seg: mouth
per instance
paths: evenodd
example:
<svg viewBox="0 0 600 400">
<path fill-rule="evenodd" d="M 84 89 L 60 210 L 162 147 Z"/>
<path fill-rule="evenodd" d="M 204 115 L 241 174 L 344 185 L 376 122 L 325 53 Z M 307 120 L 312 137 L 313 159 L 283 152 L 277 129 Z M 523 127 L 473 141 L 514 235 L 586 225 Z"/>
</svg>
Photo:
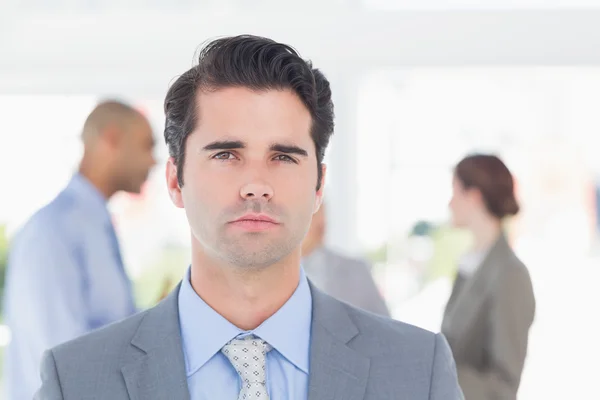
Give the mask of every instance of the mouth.
<svg viewBox="0 0 600 400">
<path fill-rule="evenodd" d="M 257 232 L 273 229 L 280 225 L 276 220 L 268 216 L 264 215 L 249 214 L 241 217 L 229 223 L 235 227 L 246 231 Z"/>
</svg>

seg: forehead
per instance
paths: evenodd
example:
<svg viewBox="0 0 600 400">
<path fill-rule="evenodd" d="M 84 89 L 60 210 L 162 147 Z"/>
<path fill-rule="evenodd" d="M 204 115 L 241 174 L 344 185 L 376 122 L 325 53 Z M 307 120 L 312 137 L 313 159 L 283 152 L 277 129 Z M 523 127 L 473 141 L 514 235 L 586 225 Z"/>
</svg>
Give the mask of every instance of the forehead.
<svg viewBox="0 0 600 400">
<path fill-rule="evenodd" d="M 312 143 L 310 132 L 312 124 L 312 118 L 309 111 L 296 94 L 289 90 L 265 90 L 257 91 L 241 87 L 229 87 L 210 92 L 199 92 L 196 99 L 197 122 L 194 136 L 196 140 L 203 143 L 226 138 L 245 141 L 250 146 L 263 143 L 268 145 L 278 141 L 291 141 L 298 144 Z"/>
</svg>

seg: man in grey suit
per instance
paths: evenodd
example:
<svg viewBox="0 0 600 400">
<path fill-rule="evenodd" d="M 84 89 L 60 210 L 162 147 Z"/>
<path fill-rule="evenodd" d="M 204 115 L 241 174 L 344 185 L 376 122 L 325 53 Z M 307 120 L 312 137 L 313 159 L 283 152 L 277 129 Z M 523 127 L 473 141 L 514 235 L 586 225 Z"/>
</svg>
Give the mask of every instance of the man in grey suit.
<svg viewBox="0 0 600 400">
<path fill-rule="evenodd" d="M 367 311 L 384 316 L 390 315 L 384 299 L 379 291 L 371 273 L 369 264 L 361 260 L 343 256 L 324 246 L 327 225 L 325 211 L 326 207 L 323 203 L 319 210 L 313 216 L 311 224 L 302 246 L 302 265 L 308 277 L 315 286 L 335 298 Z"/>
<path fill-rule="evenodd" d="M 201 51 L 198 65 L 181 75 L 170 88 L 165 99 L 166 126 L 165 137 L 171 154 L 166 169 L 167 186 L 174 205 L 185 209 L 191 232 L 192 264 L 178 288 L 154 308 L 46 352 L 42 364 L 42 385 L 36 399 L 139 399 L 148 400 L 171 399 L 273 399 L 348 400 L 419 399 L 442 400 L 462 398 L 450 349 L 444 337 L 353 308 L 332 298 L 312 286 L 300 269 L 301 244 L 312 217 L 321 204 L 326 168 L 321 162 L 333 128 L 333 107 L 329 84 L 325 76 L 288 46 L 265 38 L 245 35 L 214 40 Z"/>
</svg>

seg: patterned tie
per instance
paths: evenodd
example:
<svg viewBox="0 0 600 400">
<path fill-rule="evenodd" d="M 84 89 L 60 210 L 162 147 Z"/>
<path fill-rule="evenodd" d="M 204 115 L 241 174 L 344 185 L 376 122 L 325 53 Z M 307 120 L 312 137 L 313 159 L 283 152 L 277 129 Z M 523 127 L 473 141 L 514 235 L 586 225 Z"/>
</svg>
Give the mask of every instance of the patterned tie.
<svg viewBox="0 0 600 400">
<path fill-rule="evenodd" d="M 249 336 L 243 339 L 234 339 L 224 346 L 221 351 L 227 357 L 238 373 L 241 378 L 242 382 L 238 400 L 269 400 L 266 384 L 266 354 L 272 348 L 266 342 L 254 336 Z"/>
</svg>

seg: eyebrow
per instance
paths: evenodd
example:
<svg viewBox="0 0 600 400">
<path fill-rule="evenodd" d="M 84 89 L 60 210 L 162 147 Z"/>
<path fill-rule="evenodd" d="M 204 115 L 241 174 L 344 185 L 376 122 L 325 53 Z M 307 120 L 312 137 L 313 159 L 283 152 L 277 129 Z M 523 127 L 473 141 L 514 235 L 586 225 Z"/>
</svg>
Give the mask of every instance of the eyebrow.
<svg viewBox="0 0 600 400">
<path fill-rule="evenodd" d="M 270 146 L 270 150 L 272 151 L 284 153 L 289 154 L 293 154 L 301 156 L 306 157 L 308 156 L 308 152 L 305 150 L 297 146 L 293 145 L 274 144 Z"/>
<path fill-rule="evenodd" d="M 247 147 L 246 143 L 241 141 L 233 140 L 226 140 L 224 141 L 217 141 L 210 143 L 203 147 L 203 151 L 226 150 L 243 149 Z M 293 154 L 301 156 L 306 157 L 308 156 L 308 152 L 300 147 L 295 145 L 288 145 L 275 143 L 271 145 L 269 149 L 272 151 L 284 153 L 289 154 Z"/>
<path fill-rule="evenodd" d="M 226 150 L 241 149 L 246 147 L 245 143 L 241 141 L 234 141 L 226 140 L 224 141 L 216 141 L 209 144 L 203 147 L 203 150 L 207 151 L 218 150 Z"/>
</svg>

